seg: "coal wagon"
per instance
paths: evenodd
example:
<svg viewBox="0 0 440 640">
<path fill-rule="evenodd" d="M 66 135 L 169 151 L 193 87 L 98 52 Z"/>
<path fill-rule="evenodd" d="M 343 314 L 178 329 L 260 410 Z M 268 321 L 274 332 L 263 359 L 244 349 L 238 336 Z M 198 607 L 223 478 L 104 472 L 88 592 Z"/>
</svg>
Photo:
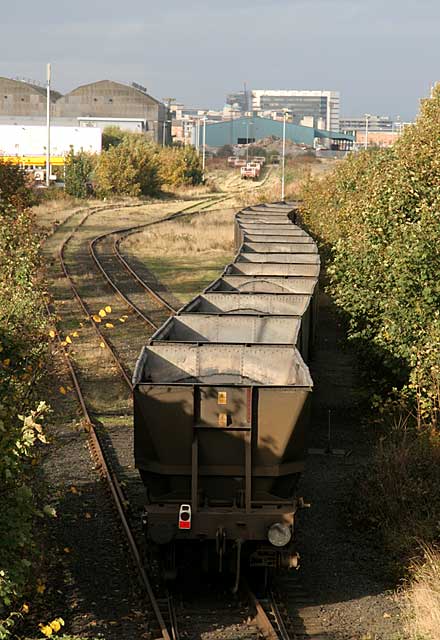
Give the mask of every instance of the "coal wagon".
<svg viewBox="0 0 440 640">
<path fill-rule="evenodd" d="M 158 548 L 170 573 L 201 558 L 205 569 L 232 570 L 237 585 L 241 564 L 270 569 L 296 566 L 294 526 L 297 509 L 296 484 L 304 466 L 312 381 L 307 364 L 316 328 L 316 299 L 319 259 L 314 241 L 292 221 L 294 208 L 282 203 L 247 208 L 236 214 L 237 255 L 221 276 L 201 294 L 184 306 L 155 333 L 140 355 L 133 377 L 135 461 L 146 489 L 145 531 L 148 543 Z"/>
</svg>

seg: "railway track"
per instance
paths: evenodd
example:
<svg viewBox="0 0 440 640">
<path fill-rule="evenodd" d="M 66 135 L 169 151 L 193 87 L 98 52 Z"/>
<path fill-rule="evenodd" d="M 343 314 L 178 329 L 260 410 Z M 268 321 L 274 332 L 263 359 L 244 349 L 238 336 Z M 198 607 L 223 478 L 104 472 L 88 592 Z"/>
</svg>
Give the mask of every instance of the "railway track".
<svg viewBox="0 0 440 640">
<path fill-rule="evenodd" d="M 101 475 L 108 485 L 116 511 L 138 574 L 140 583 L 149 603 L 152 637 L 176 640 L 181 637 L 178 626 L 178 614 L 173 600 L 167 595 L 158 598 L 154 592 L 129 520 L 127 509 L 127 500 L 115 474 L 109 465 L 95 425 L 89 413 L 77 374 L 65 346 L 62 346 L 76 394 L 82 410 L 89 438 L 91 452 Z M 124 261 L 117 251 L 117 243 L 121 241 L 121 236 L 139 231 L 141 227 L 164 222 L 189 212 L 180 211 L 154 222 L 127 228 L 99 236 L 90 243 L 89 248 L 96 264 L 105 279 L 124 301 L 128 305 L 153 328 L 158 326 L 152 319 L 139 312 L 115 281 L 114 275 L 109 276 L 107 263 L 103 264 L 102 259 L 95 246 L 112 235 L 114 255 L 118 262 L 132 277 L 139 287 L 157 301 L 156 291 L 151 295 L 150 287 L 141 281 L 138 275 L 124 265 Z M 279 638 L 298 637 L 289 634 L 281 613 L 282 608 L 276 602 L 273 595 L 261 601 L 249 590 L 249 608 L 256 611 L 255 615 L 248 614 L 249 620 L 246 624 L 252 633 L 250 637 Z M 58 253 L 62 271 L 83 314 L 89 321 L 99 340 L 105 345 L 128 388 L 131 389 L 131 380 L 119 356 L 105 336 L 98 323 L 94 322 L 87 304 L 84 300 L 69 271 L 65 258 L 65 250 L 71 238 L 93 213 L 114 208 L 110 207 L 91 209 L 86 211 L 61 245 Z M 72 215 L 63 222 L 71 221 Z M 57 333 L 61 345 L 61 336 Z M 185 609 L 182 614 L 186 616 Z"/>
</svg>

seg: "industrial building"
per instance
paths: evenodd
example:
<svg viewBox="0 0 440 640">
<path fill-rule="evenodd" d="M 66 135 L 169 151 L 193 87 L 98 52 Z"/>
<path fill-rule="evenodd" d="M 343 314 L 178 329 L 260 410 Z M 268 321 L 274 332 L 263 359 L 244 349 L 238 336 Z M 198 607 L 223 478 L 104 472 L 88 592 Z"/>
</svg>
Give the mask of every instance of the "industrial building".
<svg viewBox="0 0 440 640">
<path fill-rule="evenodd" d="M 382 132 L 391 132 L 397 130 L 399 130 L 398 123 L 394 123 L 392 119 L 388 116 L 364 114 L 363 116 L 353 117 L 344 117 L 340 119 L 340 130 L 345 132 L 352 133 L 359 131 L 365 132 L 367 124 L 367 117 L 368 119 L 368 127 L 369 131 Z"/>
<path fill-rule="evenodd" d="M 20 158 L 42 156 L 42 161 L 46 161 L 47 130 L 46 126 L 36 126 L 0 125 L 0 156 L 14 156 Z M 51 156 L 60 157 L 67 155 L 72 148 L 74 152 L 85 151 L 91 153 L 100 153 L 102 145 L 102 135 L 99 129 L 91 128 L 54 126 L 51 130 Z"/>
<path fill-rule="evenodd" d="M 272 137 L 281 139 L 283 135 L 283 123 L 269 118 L 257 117 L 244 117 L 216 123 L 206 123 L 206 146 L 213 148 L 219 148 L 225 145 L 247 144 Z M 330 149 L 347 151 L 352 148 L 354 139 L 351 135 L 312 127 L 297 125 L 286 121 L 286 139 L 294 143 L 311 147 L 322 146 Z M 194 128 L 194 135 L 193 142 L 197 145 L 197 134 L 199 138 L 197 146 L 202 146 L 203 127 Z"/>
<path fill-rule="evenodd" d="M 45 87 L 31 81 L 24 81 L 0 77 L 0 121 L 10 118 L 25 117 L 38 117 L 42 118 L 46 116 L 47 92 Z M 55 91 L 51 91 L 50 97 L 52 105 L 61 97 L 61 94 Z"/>
<path fill-rule="evenodd" d="M 246 104 L 249 110 L 255 115 L 277 118 L 284 110 L 288 110 L 296 124 L 339 132 L 340 104 L 340 93 L 336 91 L 322 90 L 282 90 L 252 89 L 254 90 L 232 93 L 226 97 L 227 104 L 240 109 L 244 114 Z"/>
<path fill-rule="evenodd" d="M 171 121 L 167 105 L 149 95 L 146 88 L 135 83 L 127 84 L 107 80 L 103 80 L 78 87 L 64 96 L 55 91 L 51 91 L 51 113 L 53 125 L 91 127 L 102 129 L 107 126 L 114 125 L 126 129 L 143 132 L 161 145 L 163 141 L 171 143 Z M 5 78 L 0 78 L 0 124 L 31 125 L 44 125 L 46 117 L 46 88 L 32 82 Z"/>
</svg>

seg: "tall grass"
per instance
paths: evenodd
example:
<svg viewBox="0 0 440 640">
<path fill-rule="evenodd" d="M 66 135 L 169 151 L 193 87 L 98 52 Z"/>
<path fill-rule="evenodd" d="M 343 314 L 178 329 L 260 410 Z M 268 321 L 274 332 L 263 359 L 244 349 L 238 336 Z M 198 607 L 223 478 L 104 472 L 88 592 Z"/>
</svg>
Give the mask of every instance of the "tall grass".
<svg viewBox="0 0 440 640">
<path fill-rule="evenodd" d="M 146 242 L 154 249 L 154 253 L 163 257 L 173 257 L 206 254 L 216 252 L 233 252 L 234 242 L 233 212 L 222 212 L 214 211 L 199 215 L 195 217 L 179 221 L 171 221 L 150 229 L 143 234 L 135 234 L 127 243 L 133 252 Z"/>
<path fill-rule="evenodd" d="M 413 563 L 410 569 L 412 577 L 407 586 L 405 594 L 405 599 L 407 619 L 407 628 L 412 637 L 421 640 L 421 638 L 428 640 L 440 640 L 440 551 L 434 547 L 424 546 L 424 558 Z"/>
</svg>

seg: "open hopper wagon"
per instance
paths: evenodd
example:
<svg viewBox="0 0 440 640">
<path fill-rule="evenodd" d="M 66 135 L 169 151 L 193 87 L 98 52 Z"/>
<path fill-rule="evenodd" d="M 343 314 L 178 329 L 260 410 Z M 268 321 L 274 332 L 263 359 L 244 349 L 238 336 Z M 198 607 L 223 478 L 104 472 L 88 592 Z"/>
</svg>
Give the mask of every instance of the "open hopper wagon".
<svg viewBox="0 0 440 640">
<path fill-rule="evenodd" d="M 221 556 L 240 558 L 241 543 L 266 541 L 263 547 L 247 547 L 251 564 L 259 565 L 265 553 L 273 566 L 287 566 L 294 561 L 291 547 L 279 549 L 267 541 L 268 532 L 271 528 L 282 533 L 291 530 L 297 506 L 294 493 L 298 476 L 304 466 L 306 425 L 312 381 L 308 370 L 297 350 L 291 346 L 194 344 L 156 344 L 145 347 L 137 364 L 134 376 L 135 460 L 148 492 L 146 527 L 148 539 L 160 545 L 172 545 L 178 541 L 192 542 L 209 541 L 223 549 Z M 191 529 L 180 529 L 177 515 L 182 504 L 191 507 Z"/>
<path fill-rule="evenodd" d="M 310 393 L 313 385 L 307 365 L 316 328 L 316 301 L 320 265 L 316 245 L 307 233 L 296 224 L 296 207 L 280 203 L 246 208 L 237 214 L 235 222 L 236 257 L 220 277 L 157 330 L 139 357 L 133 377 L 135 461 L 148 493 L 144 522 L 148 544 L 158 545 L 169 571 L 202 559 L 205 568 L 232 569 L 237 587 L 242 561 L 253 567 L 272 569 L 295 566 L 294 525 L 298 504 L 295 492 L 298 478 L 304 466 L 305 441 L 309 418 Z"/>
</svg>

